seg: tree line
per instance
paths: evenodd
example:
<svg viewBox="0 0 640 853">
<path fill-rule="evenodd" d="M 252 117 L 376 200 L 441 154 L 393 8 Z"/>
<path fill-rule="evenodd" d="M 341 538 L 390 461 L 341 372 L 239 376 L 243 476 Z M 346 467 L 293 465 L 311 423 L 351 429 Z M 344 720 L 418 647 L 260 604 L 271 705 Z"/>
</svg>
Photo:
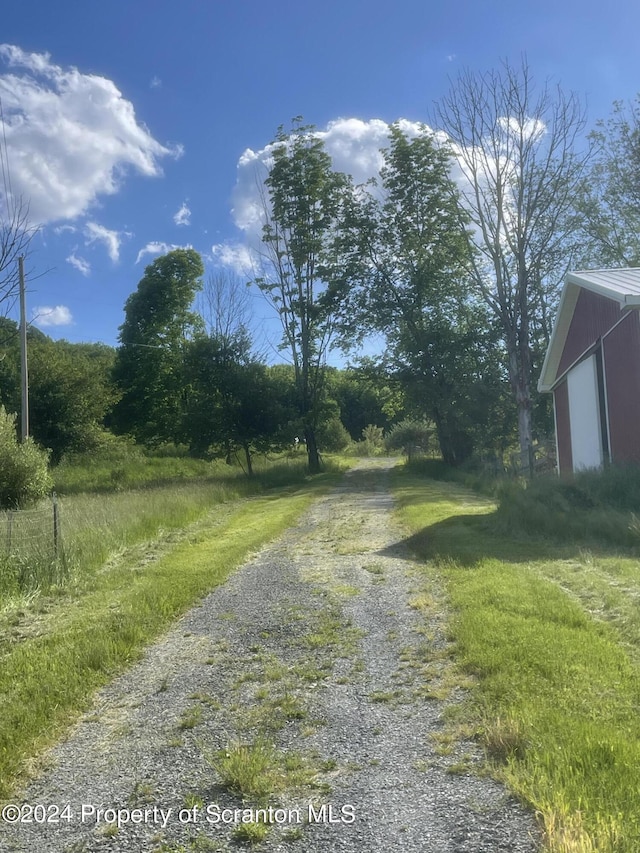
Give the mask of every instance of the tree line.
<svg viewBox="0 0 640 853">
<path fill-rule="evenodd" d="M 640 174 L 640 105 L 615 105 L 612 117 L 585 136 L 586 116 L 578 98 L 546 83 L 537 86 L 525 61 L 484 74 L 461 73 L 435 109 L 433 127 L 409 133 L 401 122 L 391 126 L 378 178 L 356 187 L 349 175 L 336 171 L 319 135 L 299 118 L 276 134 L 264 187 L 262 244 L 253 281 L 281 319 L 283 364 L 269 367 L 253 345 L 245 282 L 221 273 L 205 281 L 201 257 L 192 249 L 178 249 L 154 260 L 127 301 L 118 347 L 52 341 L 32 328 L 29 336 L 33 435 L 58 461 L 66 451 L 89 449 L 105 429 L 151 446 L 167 442 L 187 445 L 193 454 L 241 455 L 250 473 L 253 454 L 289 445 L 297 436 L 306 449 L 310 471 L 320 470 L 320 452 L 361 434 L 368 424 L 387 428 L 407 417 L 432 425 L 442 457 L 454 466 L 480 451 L 500 454 L 518 445 L 523 467 L 531 469 L 535 441 L 553 432 L 549 402 L 536 394 L 536 381 L 548 343 L 562 279 L 569 268 L 639 264 Z M 0 323 L 0 402 L 9 411 L 19 411 L 17 330 L 10 320 Z M 359 360 L 357 369 L 328 370 L 327 355 L 336 348 L 353 355 L 367 335 L 382 336 L 386 346 L 380 356 Z"/>
<path fill-rule="evenodd" d="M 322 381 L 322 362 L 332 342 L 351 352 L 365 333 L 383 334 L 387 350 L 377 363 L 378 371 L 398 381 L 415 410 L 434 425 L 443 459 L 458 465 L 474 452 L 519 445 L 521 468 L 533 472 L 535 441 L 553 432 L 549 400 L 537 396 L 536 383 L 550 336 L 563 278 L 569 269 L 639 263 L 640 100 L 628 107 L 616 103 L 612 118 L 586 135 L 586 115 L 579 97 L 547 82 L 537 86 L 525 59 L 516 67 L 507 62 L 487 74 L 461 73 L 434 109 L 434 126 L 410 134 L 403 123 L 392 124 L 379 177 L 360 187 L 334 169 L 315 129 L 296 120 L 274 140 L 265 197 L 262 259 L 264 271 L 256 282 L 280 313 L 284 343 L 296 366 L 296 381 L 305 418 L 310 468 L 318 466 L 313 451 L 314 394 Z"/>
</svg>

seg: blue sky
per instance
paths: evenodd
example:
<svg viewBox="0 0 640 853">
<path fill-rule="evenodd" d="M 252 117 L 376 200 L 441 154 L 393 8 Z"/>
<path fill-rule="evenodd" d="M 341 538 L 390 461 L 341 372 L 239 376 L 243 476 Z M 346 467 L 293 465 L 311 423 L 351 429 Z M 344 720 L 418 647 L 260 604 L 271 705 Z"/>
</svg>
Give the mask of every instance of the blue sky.
<svg viewBox="0 0 640 853">
<path fill-rule="evenodd" d="M 590 126 L 610 113 L 613 100 L 631 100 L 640 90 L 640 6 L 630 0 L 519 3 L 464 0 L 455 4 L 397 0 L 394 4 L 368 0 L 325 0 L 321 3 L 202 0 L 111 0 L 99 4 L 90 0 L 22 0 L 4 6 L 0 34 L 0 84 L 12 188 L 29 200 L 33 222 L 41 225 L 29 264 L 40 277 L 29 282 L 29 307 L 37 325 L 54 338 L 116 344 L 125 301 L 154 257 L 172 247 L 190 245 L 202 253 L 210 272 L 226 264 L 243 273 L 244 244 L 256 236 L 256 179 L 267 146 L 280 126 L 299 114 L 322 130 L 336 166 L 361 179 L 375 170 L 379 148 L 384 145 L 386 123 L 399 119 L 430 124 L 433 102 L 447 92 L 449 79 L 464 69 L 486 71 L 507 57 L 516 64 L 524 52 L 538 81 L 549 77 L 585 99 Z M 267 307 L 255 299 L 257 326 L 270 314 Z"/>
</svg>

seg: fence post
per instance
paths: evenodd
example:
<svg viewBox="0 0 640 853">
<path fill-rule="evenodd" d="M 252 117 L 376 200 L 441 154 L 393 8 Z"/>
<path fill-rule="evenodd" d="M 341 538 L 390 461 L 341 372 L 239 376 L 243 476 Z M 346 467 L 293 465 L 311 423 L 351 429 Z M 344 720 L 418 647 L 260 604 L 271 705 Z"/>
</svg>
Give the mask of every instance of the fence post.
<svg viewBox="0 0 640 853">
<path fill-rule="evenodd" d="M 57 559 L 59 554 L 59 518 L 57 496 L 54 491 L 52 495 L 53 503 L 53 531 L 54 553 L 55 558 Z"/>
<path fill-rule="evenodd" d="M 7 512 L 7 555 L 10 556 L 11 555 L 12 541 L 12 532 L 13 512 L 9 509 Z"/>
</svg>

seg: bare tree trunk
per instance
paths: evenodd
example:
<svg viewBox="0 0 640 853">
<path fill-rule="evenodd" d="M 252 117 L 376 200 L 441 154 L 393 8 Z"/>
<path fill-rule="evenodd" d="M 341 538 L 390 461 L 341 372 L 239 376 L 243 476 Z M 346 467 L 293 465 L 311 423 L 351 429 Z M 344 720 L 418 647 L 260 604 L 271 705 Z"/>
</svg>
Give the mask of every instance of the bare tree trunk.
<svg viewBox="0 0 640 853">
<path fill-rule="evenodd" d="M 523 364 L 515 348 L 509 352 L 509 371 L 511 384 L 517 407 L 518 430 L 520 453 L 520 465 L 529 478 L 533 476 L 533 446 L 532 423 L 532 403 L 528 364 Z"/>
<path fill-rule="evenodd" d="M 252 458 L 250 449 L 249 445 L 245 444 L 243 446 L 247 467 L 247 473 L 250 478 L 254 475 L 252 464 Z"/>
</svg>

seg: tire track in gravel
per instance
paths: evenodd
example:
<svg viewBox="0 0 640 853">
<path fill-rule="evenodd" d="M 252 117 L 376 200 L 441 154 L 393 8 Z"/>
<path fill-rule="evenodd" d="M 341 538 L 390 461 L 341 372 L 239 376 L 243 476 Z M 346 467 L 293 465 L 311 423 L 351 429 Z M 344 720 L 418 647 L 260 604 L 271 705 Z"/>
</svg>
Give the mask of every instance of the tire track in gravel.
<svg viewBox="0 0 640 853">
<path fill-rule="evenodd" d="M 58 823 L 0 826 L 0 851 L 15 853 L 91 853 L 101 851 L 164 853 L 237 849 L 244 808 L 271 807 L 276 823 L 257 849 L 267 851 L 367 853 L 381 849 L 393 853 L 532 853 L 540 847 L 535 821 L 495 781 L 468 773 L 448 773 L 463 750 L 471 763 L 480 759 L 474 744 L 463 744 L 452 757 L 437 754 L 446 703 L 432 698 L 425 667 L 447 649 L 439 618 L 426 621 L 414 605 L 421 581 L 391 515 L 393 502 L 386 483 L 390 460 L 368 460 L 349 472 L 341 485 L 307 511 L 296 526 L 253 558 L 181 620 L 137 665 L 98 694 L 94 709 L 50 755 L 50 768 L 24 793 L 24 802 L 70 809 Z M 298 788 L 276 791 L 262 803 L 245 801 L 222 785 L 219 760 L 238 744 L 272 743 Z M 120 811 L 120 828 L 87 809 L 82 821 L 82 806 Z"/>
</svg>

